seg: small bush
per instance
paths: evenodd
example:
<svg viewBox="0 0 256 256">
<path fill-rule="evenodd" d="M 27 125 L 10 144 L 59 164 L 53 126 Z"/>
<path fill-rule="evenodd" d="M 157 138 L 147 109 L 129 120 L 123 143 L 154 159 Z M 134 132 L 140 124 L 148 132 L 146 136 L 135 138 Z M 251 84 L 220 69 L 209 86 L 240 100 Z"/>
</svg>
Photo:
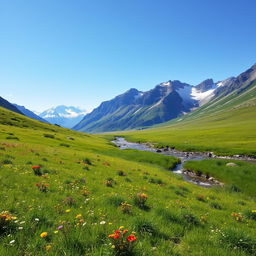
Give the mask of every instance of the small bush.
<svg viewBox="0 0 256 256">
<path fill-rule="evenodd" d="M 126 176 L 126 173 L 124 171 L 120 170 L 116 172 L 118 173 L 117 174 L 120 176 Z"/>
<path fill-rule="evenodd" d="M 6 139 L 11 140 L 19 140 L 19 138 L 15 136 L 7 136 Z"/>
<path fill-rule="evenodd" d="M 56 137 L 54 135 L 50 134 L 45 134 L 43 135 L 45 138 L 49 138 L 54 139 Z"/>
<path fill-rule="evenodd" d="M 200 222 L 198 218 L 192 214 L 190 213 L 186 213 L 188 214 L 183 214 L 183 218 L 187 223 L 187 224 L 195 226 L 199 226 L 200 224 Z"/>
<path fill-rule="evenodd" d="M 63 201 L 64 204 L 68 206 L 72 206 L 75 205 L 76 201 L 74 198 L 70 197 L 66 197 Z"/>
<path fill-rule="evenodd" d="M 210 207 L 216 209 L 221 210 L 222 208 L 220 204 L 216 202 L 211 202 L 210 205 Z"/>
<path fill-rule="evenodd" d="M 88 165 L 92 165 L 92 163 L 90 159 L 88 158 L 84 158 L 83 161 L 83 163 Z"/>
<path fill-rule="evenodd" d="M 7 159 L 6 159 L 2 161 L 2 164 L 13 164 L 13 162 L 11 160 Z"/>
<path fill-rule="evenodd" d="M 134 201 L 135 205 L 136 205 L 140 208 L 145 208 L 146 206 L 146 202 L 148 198 L 148 196 L 144 193 L 137 193 L 134 197 Z"/>
<path fill-rule="evenodd" d="M 255 220 L 256 222 L 256 210 L 248 210 L 244 212 L 244 216 L 248 219 Z"/>
<path fill-rule="evenodd" d="M 128 202 L 122 202 L 120 207 L 122 212 L 126 214 L 131 214 L 132 205 L 127 203 Z"/>
<path fill-rule="evenodd" d="M 149 181 L 149 183 L 157 184 L 162 185 L 165 183 L 160 179 L 158 179 L 150 178 Z"/>
<path fill-rule="evenodd" d="M 58 145 L 65 147 L 69 147 L 71 146 L 65 143 L 61 143 Z"/>
<path fill-rule="evenodd" d="M 200 194 L 201 195 L 197 195 L 196 198 L 197 200 L 202 202 L 206 202 L 206 200 L 205 196 Z"/>
</svg>

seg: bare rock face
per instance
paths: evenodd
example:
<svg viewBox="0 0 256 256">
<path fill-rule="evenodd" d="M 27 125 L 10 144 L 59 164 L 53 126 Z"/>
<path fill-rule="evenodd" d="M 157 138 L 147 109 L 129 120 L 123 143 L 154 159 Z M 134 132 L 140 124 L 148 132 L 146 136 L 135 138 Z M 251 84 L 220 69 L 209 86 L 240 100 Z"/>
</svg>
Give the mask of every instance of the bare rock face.
<svg viewBox="0 0 256 256">
<path fill-rule="evenodd" d="M 230 162 L 231 163 L 227 163 L 226 166 L 232 167 L 236 167 L 237 165 L 237 164 Z"/>
</svg>

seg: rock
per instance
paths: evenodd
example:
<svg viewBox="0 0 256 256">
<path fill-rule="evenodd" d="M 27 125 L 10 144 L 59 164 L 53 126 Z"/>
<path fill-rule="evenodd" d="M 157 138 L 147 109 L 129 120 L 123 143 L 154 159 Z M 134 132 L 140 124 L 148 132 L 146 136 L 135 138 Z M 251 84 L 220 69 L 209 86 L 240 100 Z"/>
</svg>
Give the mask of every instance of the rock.
<svg viewBox="0 0 256 256">
<path fill-rule="evenodd" d="M 159 149 L 155 151 L 158 153 L 160 153 L 163 152 Z"/>
<path fill-rule="evenodd" d="M 231 163 L 227 163 L 226 166 L 232 167 L 236 167 L 237 165 L 237 164 L 230 162 Z"/>
<path fill-rule="evenodd" d="M 207 152 L 209 153 L 207 154 L 210 159 L 212 157 L 212 153 L 211 152 Z"/>
</svg>

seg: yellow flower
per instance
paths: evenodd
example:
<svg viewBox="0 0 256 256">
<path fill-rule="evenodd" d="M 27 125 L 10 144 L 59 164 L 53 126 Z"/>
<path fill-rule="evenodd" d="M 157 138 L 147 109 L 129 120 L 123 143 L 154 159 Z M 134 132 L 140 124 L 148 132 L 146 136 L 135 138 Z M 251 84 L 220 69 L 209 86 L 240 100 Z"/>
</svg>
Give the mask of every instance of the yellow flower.
<svg viewBox="0 0 256 256">
<path fill-rule="evenodd" d="M 78 214 L 78 216 L 77 214 L 75 218 L 79 219 L 80 218 L 82 217 L 82 214 Z"/>
<path fill-rule="evenodd" d="M 55 234 L 59 233 L 58 232 L 58 230 L 54 231 Z"/>
<path fill-rule="evenodd" d="M 68 209 L 64 212 L 68 213 L 71 212 L 71 209 Z"/>
<path fill-rule="evenodd" d="M 43 238 L 47 237 L 48 233 L 46 232 L 42 232 L 40 235 L 41 238 Z"/>
<path fill-rule="evenodd" d="M 50 245 L 46 245 L 45 248 L 46 252 L 47 251 L 51 250 L 52 246 Z"/>
<path fill-rule="evenodd" d="M 256 213 L 256 210 L 252 210 L 252 213 Z"/>
<path fill-rule="evenodd" d="M 123 229 L 124 227 L 125 226 L 120 226 L 119 229 Z"/>
</svg>

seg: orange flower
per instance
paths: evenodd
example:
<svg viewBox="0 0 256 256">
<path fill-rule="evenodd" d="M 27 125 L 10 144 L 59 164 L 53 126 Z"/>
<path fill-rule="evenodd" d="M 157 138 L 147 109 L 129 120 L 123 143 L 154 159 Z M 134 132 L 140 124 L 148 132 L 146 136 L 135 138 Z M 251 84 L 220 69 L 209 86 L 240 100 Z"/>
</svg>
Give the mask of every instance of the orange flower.
<svg viewBox="0 0 256 256">
<path fill-rule="evenodd" d="M 123 232 L 123 234 L 126 234 L 128 231 L 128 229 L 124 229 Z"/>
<path fill-rule="evenodd" d="M 107 237 L 117 239 L 121 236 L 119 234 L 112 234 Z"/>
<path fill-rule="evenodd" d="M 47 237 L 48 233 L 46 232 L 42 232 L 40 235 L 41 238 L 43 238 Z"/>
<path fill-rule="evenodd" d="M 127 239 L 129 242 L 133 242 L 137 240 L 135 236 L 133 235 L 131 235 L 127 237 Z"/>
</svg>

